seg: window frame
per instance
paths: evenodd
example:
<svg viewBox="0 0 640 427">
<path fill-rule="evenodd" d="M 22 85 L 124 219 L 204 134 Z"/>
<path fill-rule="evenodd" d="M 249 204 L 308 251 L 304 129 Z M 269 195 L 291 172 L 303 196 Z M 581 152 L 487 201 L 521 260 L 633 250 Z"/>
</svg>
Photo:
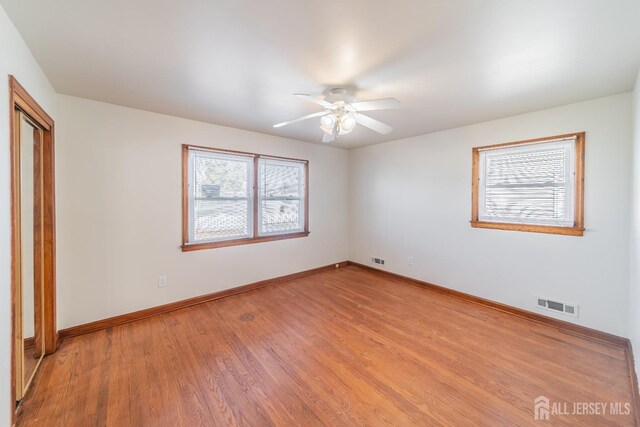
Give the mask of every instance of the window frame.
<svg viewBox="0 0 640 427">
<path fill-rule="evenodd" d="M 183 252 L 241 245 L 295 238 L 306 237 L 310 234 L 309 227 L 309 161 L 300 159 L 254 153 L 187 144 L 182 144 L 182 243 L 181 248 Z M 229 155 L 248 156 L 253 159 L 253 167 L 251 171 L 250 200 L 252 204 L 252 236 L 207 242 L 189 242 L 191 225 L 190 216 L 193 204 L 189 192 L 191 174 L 189 162 L 189 150 L 195 150 Z M 260 235 L 259 230 L 259 188 L 258 184 L 259 174 L 259 158 L 290 162 L 297 162 L 303 165 L 305 177 L 304 177 L 303 230 L 283 233 Z"/>
<path fill-rule="evenodd" d="M 577 236 L 584 236 L 584 158 L 585 132 L 573 133 L 520 141 L 476 147 L 472 151 L 472 209 L 470 225 L 475 228 L 485 228 L 518 231 Z M 575 138 L 574 167 L 575 176 L 573 186 L 574 195 L 573 218 L 573 226 L 546 225 L 515 222 L 479 221 L 480 184 L 480 152 L 484 150 L 515 147 L 516 146 L 539 144 L 569 138 Z"/>
</svg>

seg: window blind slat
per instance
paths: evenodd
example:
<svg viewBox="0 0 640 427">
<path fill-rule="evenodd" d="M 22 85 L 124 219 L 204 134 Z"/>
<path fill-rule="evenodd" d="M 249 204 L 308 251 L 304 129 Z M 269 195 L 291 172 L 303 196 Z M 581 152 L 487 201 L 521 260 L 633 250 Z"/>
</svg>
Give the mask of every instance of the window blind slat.
<svg viewBox="0 0 640 427">
<path fill-rule="evenodd" d="M 480 152 L 480 186 L 479 219 L 483 221 L 506 222 L 566 226 L 573 223 L 573 172 L 572 155 L 575 142 L 571 139 L 520 146 L 505 147 Z"/>
</svg>

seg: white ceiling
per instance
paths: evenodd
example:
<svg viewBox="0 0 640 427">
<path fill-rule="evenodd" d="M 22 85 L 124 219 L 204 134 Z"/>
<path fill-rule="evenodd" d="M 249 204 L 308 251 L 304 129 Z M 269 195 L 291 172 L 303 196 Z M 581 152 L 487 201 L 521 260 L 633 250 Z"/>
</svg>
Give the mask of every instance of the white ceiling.
<svg viewBox="0 0 640 427">
<path fill-rule="evenodd" d="M 2 4 L 58 92 L 152 111 L 319 143 L 322 137 L 318 118 L 274 130 L 272 124 L 320 110 L 319 106 L 292 97 L 293 93 L 320 94 L 328 88 L 348 85 L 357 88 L 357 98 L 363 100 L 394 96 L 403 103 L 399 110 L 370 112 L 370 116 L 396 127 L 391 134 L 383 136 L 361 127 L 332 144 L 353 147 L 387 141 L 631 90 L 640 64 L 640 0 L 341 0 L 227 0 L 120 0 L 100 1 L 0 0 Z"/>
</svg>

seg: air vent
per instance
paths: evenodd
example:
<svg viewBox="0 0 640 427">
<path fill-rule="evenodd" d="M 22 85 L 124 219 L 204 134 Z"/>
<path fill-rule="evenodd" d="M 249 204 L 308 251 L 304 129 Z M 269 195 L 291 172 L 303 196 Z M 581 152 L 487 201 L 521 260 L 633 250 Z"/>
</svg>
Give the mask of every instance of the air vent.
<svg viewBox="0 0 640 427">
<path fill-rule="evenodd" d="M 565 303 L 547 299 L 538 297 L 537 300 L 537 307 L 545 309 L 551 311 L 557 312 L 575 317 L 578 317 L 578 305 L 570 303 Z"/>
<path fill-rule="evenodd" d="M 553 301 L 548 300 L 547 303 L 547 308 L 551 309 L 552 310 L 564 312 L 564 305 L 561 303 L 560 303 Z"/>
</svg>

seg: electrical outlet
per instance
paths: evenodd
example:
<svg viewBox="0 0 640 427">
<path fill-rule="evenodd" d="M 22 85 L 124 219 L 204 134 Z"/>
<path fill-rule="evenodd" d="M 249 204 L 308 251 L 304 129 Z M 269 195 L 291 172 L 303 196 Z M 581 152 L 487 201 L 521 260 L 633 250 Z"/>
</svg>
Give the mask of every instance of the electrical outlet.
<svg viewBox="0 0 640 427">
<path fill-rule="evenodd" d="M 385 263 L 384 259 L 373 257 L 372 256 L 371 261 L 372 263 L 380 265 L 384 265 Z"/>
<path fill-rule="evenodd" d="M 407 261 L 408 263 L 408 265 L 413 265 L 414 263 L 414 258 L 411 256 L 409 256 Z"/>
<path fill-rule="evenodd" d="M 159 276 L 158 277 L 158 286 L 159 288 L 168 286 L 167 285 L 167 276 L 161 275 Z"/>
</svg>

